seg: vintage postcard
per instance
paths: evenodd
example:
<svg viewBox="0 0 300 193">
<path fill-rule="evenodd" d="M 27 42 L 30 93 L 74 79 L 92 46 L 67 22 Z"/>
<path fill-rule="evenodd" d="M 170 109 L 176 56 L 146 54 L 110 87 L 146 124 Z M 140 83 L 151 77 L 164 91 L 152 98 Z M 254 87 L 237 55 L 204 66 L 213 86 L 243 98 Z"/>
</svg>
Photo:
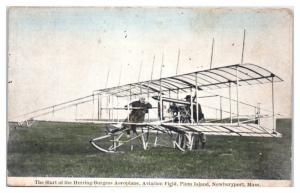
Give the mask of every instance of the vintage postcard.
<svg viewBox="0 0 300 193">
<path fill-rule="evenodd" d="M 292 129 L 293 31 L 293 10 L 289 8 L 171 7 L 8 7 L 7 71 L 8 76 L 7 171 L 7 186 L 81 186 L 188 187 L 256 187 L 293 186 Z"/>
</svg>

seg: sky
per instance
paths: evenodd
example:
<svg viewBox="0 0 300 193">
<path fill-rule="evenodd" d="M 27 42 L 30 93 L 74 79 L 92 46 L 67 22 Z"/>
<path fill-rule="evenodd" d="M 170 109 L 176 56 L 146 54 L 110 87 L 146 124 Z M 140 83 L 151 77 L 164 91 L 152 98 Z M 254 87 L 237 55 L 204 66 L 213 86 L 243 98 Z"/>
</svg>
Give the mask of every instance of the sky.
<svg viewBox="0 0 300 193">
<path fill-rule="evenodd" d="M 210 61 L 212 38 L 215 40 L 214 48 L 213 67 L 229 65 L 240 63 L 242 50 L 243 30 L 247 30 L 244 55 L 244 62 L 256 64 L 270 70 L 283 79 L 283 82 L 275 84 L 275 109 L 286 117 L 291 117 L 291 111 L 293 51 L 293 12 L 287 9 L 231 8 L 123 8 L 102 7 L 68 8 L 10 7 L 8 13 L 8 119 L 13 120 L 15 116 L 43 107 L 52 105 L 90 94 L 96 89 L 105 88 L 107 75 L 110 70 L 107 87 L 138 81 L 139 69 L 142 65 L 140 80 L 149 80 L 151 75 L 151 67 L 154 55 L 155 59 L 153 78 L 159 78 L 163 54 L 164 56 L 162 77 L 175 75 L 178 50 L 180 49 L 180 58 L 178 70 L 178 74 L 209 68 Z M 258 100 L 270 109 L 270 85 L 264 85 L 255 90 L 248 87 L 241 88 L 240 94 L 241 100 L 246 101 L 252 104 L 257 104 Z"/>
</svg>

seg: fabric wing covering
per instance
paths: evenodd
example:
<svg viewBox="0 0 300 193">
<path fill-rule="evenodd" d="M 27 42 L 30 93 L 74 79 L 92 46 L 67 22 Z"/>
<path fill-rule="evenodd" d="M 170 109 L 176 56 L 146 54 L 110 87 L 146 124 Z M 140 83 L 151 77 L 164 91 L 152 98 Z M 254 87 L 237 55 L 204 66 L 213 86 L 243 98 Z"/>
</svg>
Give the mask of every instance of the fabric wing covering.
<svg viewBox="0 0 300 193">
<path fill-rule="evenodd" d="M 226 88 L 230 86 L 235 86 L 238 81 L 239 86 L 261 84 L 275 82 L 279 82 L 283 80 L 268 70 L 264 68 L 254 64 L 244 64 L 242 65 L 236 64 L 234 65 L 225 66 L 199 71 L 158 79 L 139 82 L 123 85 L 104 89 L 96 90 L 101 94 L 109 94 L 121 97 L 125 96 L 147 94 L 163 92 L 172 92 L 177 93 L 179 90 L 184 92 L 191 88 L 196 88 L 196 84 L 199 90 L 208 90 Z"/>
<path fill-rule="evenodd" d="M 185 124 L 179 125 L 172 125 L 171 123 L 161 125 L 167 129 L 173 130 L 178 132 L 182 131 L 183 132 L 198 132 L 203 133 L 207 135 L 230 136 L 240 136 L 259 137 L 281 137 L 281 134 L 275 131 L 273 131 L 262 126 L 255 124 L 223 124 L 205 124 L 195 125 L 191 124 L 189 125 Z"/>
</svg>

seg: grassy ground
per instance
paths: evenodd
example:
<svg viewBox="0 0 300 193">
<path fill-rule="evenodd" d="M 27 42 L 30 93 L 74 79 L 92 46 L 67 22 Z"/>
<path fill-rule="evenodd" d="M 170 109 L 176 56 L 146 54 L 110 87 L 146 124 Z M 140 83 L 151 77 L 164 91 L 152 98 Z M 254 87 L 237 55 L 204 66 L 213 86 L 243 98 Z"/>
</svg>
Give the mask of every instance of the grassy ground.
<svg viewBox="0 0 300 193">
<path fill-rule="evenodd" d="M 105 154 L 98 151 L 90 145 L 89 140 L 93 137 L 97 137 L 104 133 L 104 127 L 99 125 L 91 124 L 58 123 L 40 122 L 36 122 L 31 128 L 23 128 L 17 127 L 12 122 L 10 124 L 9 140 L 7 150 L 7 164 L 8 176 L 31 176 L 80 177 L 139 177 L 162 178 L 212 178 L 235 179 L 291 179 L 291 124 L 290 120 L 279 120 L 277 123 L 278 131 L 284 134 L 282 138 L 258 138 L 236 137 L 220 137 L 214 136 L 208 137 L 207 149 L 188 152 L 181 152 L 177 150 L 166 148 L 154 148 L 144 151 L 139 147 L 134 150 L 121 154 Z"/>
</svg>

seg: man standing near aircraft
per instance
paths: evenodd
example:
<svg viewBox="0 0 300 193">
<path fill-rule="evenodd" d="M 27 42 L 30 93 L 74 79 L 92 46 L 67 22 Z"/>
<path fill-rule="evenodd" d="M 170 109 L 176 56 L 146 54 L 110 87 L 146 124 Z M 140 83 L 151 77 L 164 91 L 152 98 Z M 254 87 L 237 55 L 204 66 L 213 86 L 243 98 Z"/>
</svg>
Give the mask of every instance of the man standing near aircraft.
<svg viewBox="0 0 300 193">
<path fill-rule="evenodd" d="M 187 95 L 185 98 L 187 102 L 193 103 L 193 115 L 191 115 L 191 107 L 190 109 L 191 104 L 190 104 L 186 106 L 187 112 L 189 112 L 191 118 L 190 119 L 190 123 L 192 120 L 192 118 L 194 122 L 197 122 L 197 106 L 194 101 L 194 99 L 191 99 L 191 95 Z M 198 102 L 198 121 L 200 121 L 204 119 L 204 115 L 201 108 L 201 106 Z"/>
<path fill-rule="evenodd" d="M 191 95 L 187 95 L 185 98 L 187 102 L 193 103 L 192 105 L 193 111 L 193 115 L 191 115 L 191 104 L 190 104 L 186 106 L 187 110 L 187 112 L 189 112 L 191 119 L 190 117 L 190 122 L 193 118 L 194 122 L 197 122 L 197 105 L 194 101 L 194 99 L 192 99 Z M 197 149 L 199 148 L 199 142 L 201 142 L 201 148 L 204 149 L 207 140 L 206 139 L 206 135 L 203 133 L 199 134 L 194 135 L 194 144 L 192 144 L 196 150 Z M 201 108 L 201 106 L 198 102 L 198 121 L 200 121 L 204 120 L 204 115 Z"/>
</svg>

